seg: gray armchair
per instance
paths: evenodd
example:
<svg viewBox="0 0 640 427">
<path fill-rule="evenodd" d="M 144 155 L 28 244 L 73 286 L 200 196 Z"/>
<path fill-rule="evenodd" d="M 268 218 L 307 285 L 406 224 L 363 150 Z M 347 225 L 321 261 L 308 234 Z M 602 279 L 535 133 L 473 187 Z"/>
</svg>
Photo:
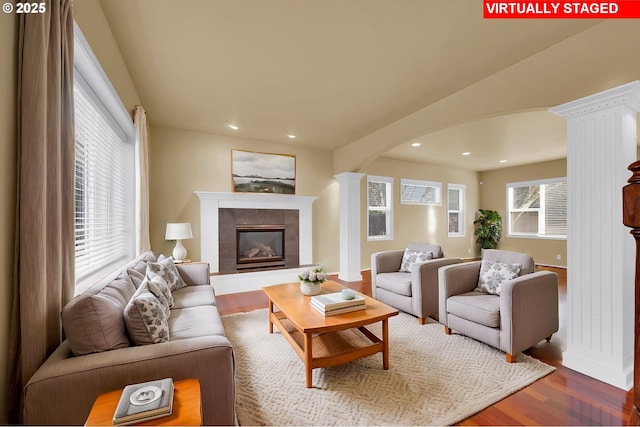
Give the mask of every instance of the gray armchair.
<svg viewBox="0 0 640 427">
<path fill-rule="evenodd" d="M 445 258 L 440 246 L 427 244 L 409 243 L 407 248 L 432 254 L 433 259 L 414 263 L 409 273 L 400 271 L 405 249 L 398 250 L 378 252 L 371 255 L 371 274 L 372 296 L 376 299 L 397 309 L 417 317 L 420 324 L 424 324 L 426 318 L 430 316 L 437 317 L 438 313 L 438 269 L 443 266 L 462 262 L 461 258 Z"/>
<path fill-rule="evenodd" d="M 506 352 L 506 360 L 511 363 L 515 362 L 518 354 L 545 339 L 550 340 L 553 333 L 557 332 L 559 325 L 558 300 L 558 275 L 548 271 L 535 271 L 534 260 L 527 254 L 497 250 L 484 250 L 483 259 L 499 263 L 521 265 L 519 276 L 503 281 L 498 295 L 477 291 L 477 287 L 481 270 L 481 261 L 445 267 L 439 270 L 439 321 L 445 326 L 445 333 L 450 334 L 452 330 L 480 341 Z"/>
</svg>

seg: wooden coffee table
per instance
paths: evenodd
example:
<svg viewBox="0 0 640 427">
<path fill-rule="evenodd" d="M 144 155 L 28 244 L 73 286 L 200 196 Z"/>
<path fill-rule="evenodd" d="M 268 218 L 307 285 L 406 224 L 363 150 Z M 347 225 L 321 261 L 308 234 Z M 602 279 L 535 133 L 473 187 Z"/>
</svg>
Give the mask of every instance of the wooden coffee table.
<svg viewBox="0 0 640 427">
<path fill-rule="evenodd" d="M 389 369 L 388 319 L 398 314 L 397 310 L 365 295 L 366 309 L 338 315 L 325 317 L 310 306 L 310 297 L 301 294 L 299 282 L 263 287 L 269 301 L 269 333 L 273 333 L 273 325 L 276 325 L 304 363 L 306 372 L 306 388 L 312 387 L 312 372 L 314 368 L 334 366 L 352 361 L 381 352 L 383 359 L 383 369 Z M 322 284 L 322 293 L 339 292 L 346 287 L 334 281 L 328 281 Z M 382 337 L 377 336 L 364 326 L 382 321 Z"/>
</svg>

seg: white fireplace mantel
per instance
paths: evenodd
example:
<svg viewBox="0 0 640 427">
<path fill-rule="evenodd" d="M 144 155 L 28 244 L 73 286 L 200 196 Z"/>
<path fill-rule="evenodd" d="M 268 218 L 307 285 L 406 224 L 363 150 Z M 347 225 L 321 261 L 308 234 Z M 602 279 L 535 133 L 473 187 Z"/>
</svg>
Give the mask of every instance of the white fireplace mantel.
<svg viewBox="0 0 640 427">
<path fill-rule="evenodd" d="M 301 196 L 277 194 L 263 194 L 195 191 L 200 200 L 201 260 L 209 263 L 211 272 L 219 272 L 219 209 L 224 208 L 249 209 L 268 209 L 299 210 L 299 261 L 301 265 L 313 264 L 312 243 L 313 232 L 312 225 L 312 205 L 317 198 L 312 196 Z"/>
</svg>

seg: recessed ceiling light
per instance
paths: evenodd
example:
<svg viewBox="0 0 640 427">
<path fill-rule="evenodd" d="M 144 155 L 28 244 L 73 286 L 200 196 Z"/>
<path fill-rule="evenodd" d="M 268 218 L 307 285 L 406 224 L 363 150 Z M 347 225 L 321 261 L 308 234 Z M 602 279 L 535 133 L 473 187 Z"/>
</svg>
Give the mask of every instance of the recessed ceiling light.
<svg viewBox="0 0 640 427">
<path fill-rule="evenodd" d="M 467 156 L 471 155 L 471 152 L 463 152 L 462 154 L 463 156 Z"/>
<path fill-rule="evenodd" d="M 291 139 L 295 139 L 296 137 L 296 135 L 294 134 L 288 134 L 287 137 Z"/>
<path fill-rule="evenodd" d="M 410 145 L 413 147 L 417 147 L 421 146 L 421 143 L 419 142 L 415 142 Z"/>
<path fill-rule="evenodd" d="M 228 127 L 234 130 L 238 130 L 239 128 L 239 127 L 233 124 L 228 124 Z"/>
<path fill-rule="evenodd" d="M 508 161 L 505 159 L 501 160 L 500 159 L 499 163 L 505 163 Z"/>
</svg>

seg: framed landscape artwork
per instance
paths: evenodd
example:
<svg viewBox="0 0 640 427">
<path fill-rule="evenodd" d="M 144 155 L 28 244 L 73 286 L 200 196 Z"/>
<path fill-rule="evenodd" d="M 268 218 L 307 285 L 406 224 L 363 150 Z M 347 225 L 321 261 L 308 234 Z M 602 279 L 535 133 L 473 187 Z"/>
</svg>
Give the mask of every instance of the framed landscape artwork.
<svg viewBox="0 0 640 427">
<path fill-rule="evenodd" d="M 295 194 L 295 185 L 296 159 L 294 155 L 286 155 L 236 150 L 231 150 L 232 170 L 232 186 L 234 192 L 265 193 L 290 194 Z"/>
</svg>

